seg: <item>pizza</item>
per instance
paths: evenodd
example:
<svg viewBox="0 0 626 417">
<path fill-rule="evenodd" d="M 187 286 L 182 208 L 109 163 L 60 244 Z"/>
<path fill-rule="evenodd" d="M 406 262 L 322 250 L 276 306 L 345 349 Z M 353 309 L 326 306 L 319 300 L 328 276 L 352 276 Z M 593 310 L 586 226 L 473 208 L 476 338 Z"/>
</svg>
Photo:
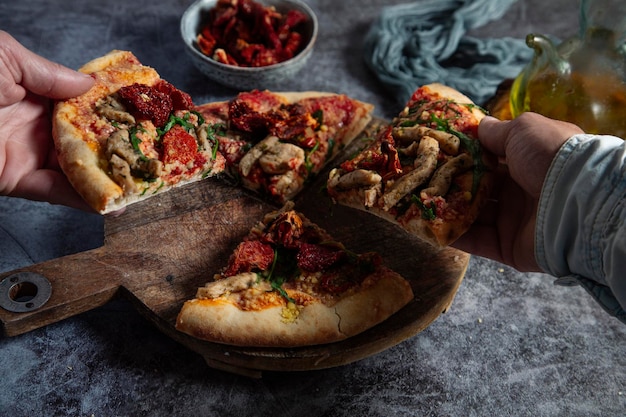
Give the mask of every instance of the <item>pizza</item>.
<svg viewBox="0 0 626 417">
<path fill-rule="evenodd" d="M 470 227 L 487 200 L 493 185 L 493 170 L 497 164 L 494 157 L 482 149 L 477 139 L 478 124 L 486 114 L 468 98 L 456 90 L 440 84 L 430 84 L 418 88 L 409 100 L 406 106 L 393 120 L 378 131 L 371 143 L 353 158 L 343 162 L 331 171 L 327 183 L 327 191 L 335 202 L 372 213 L 398 225 L 410 233 L 436 247 L 444 247 L 450 245 Z"/>
<path fill-rule="evenodd" d="M 374 252 L 358 254 L 350 251 L 323 229 L 295 210 L 291 201 L 281 209 L 268 214 L 252 228 L 247 236 L 237 245 L 223 269 L 198 290 L 194 298 L 184 303 L 177 317 L 176 328 L 196 338 L 212 342 L 241 346 L 268 347 L 290 347 L 314 345 L 337 342 L 360 333 L 385 320 L 406 305 L 413 297 L 411 286 L 404 278 L 384 265 L 381 256 Z"/>
<path fill-rule="evenodd" d="M 259 194 L 281 205 L 294 198 L 312 178 L 318 174 L 332 159 L 355 139 L 371 120 L 372 105 L 341 94 L 311 91 L 303 92 L 274 92 L 266 90 L 254 90 L 240 93 L 230 101 L 202 104 L 196 108 L 207 123 L 219 145 L 219 151 L 226 159 L 225 173 L 249 190 Z"/>
<path fill-rule="evenodd" d="M 189 95 L 161 78 L 155 69 L 144 65 L 130 52 L 115 50 L 84 65 L 79 71 L 93 75 L 96 84 L 84 95 L 55 103 L 53 118 L 53 135 L 60 165 L 72 185 L 91 207 L 103 214 L 114 211 L 172 188 L 226 172 L 244 187 L 281 204 L 295 197 L 309 180 L 319 172 L 364 129 L 371 119 L 372 105 L 351 98 L 345 95 L 320 92 L 293 92 L 279 93 L 257 90 L 239 93 L 233 100 L 195 105 Z"/>
<path fill-rule="evenodd" d="M 195 107 L 190 96 L 160 77 L 154 68 L 142 65 L 131 52 L 115 50 L 86 64 L 79 71 L 92 75 L 95 85 L 83 95 L 55 103 L 53 115 L 53 135 L 60 165 L 72 185 L 92 208 L 102 214 L 116 210 L 181 185 L 219 174 L 225 168 L 225 158 L 219 153 L 217 144 L 208 133 L 207 125 Z"/>
</svg>

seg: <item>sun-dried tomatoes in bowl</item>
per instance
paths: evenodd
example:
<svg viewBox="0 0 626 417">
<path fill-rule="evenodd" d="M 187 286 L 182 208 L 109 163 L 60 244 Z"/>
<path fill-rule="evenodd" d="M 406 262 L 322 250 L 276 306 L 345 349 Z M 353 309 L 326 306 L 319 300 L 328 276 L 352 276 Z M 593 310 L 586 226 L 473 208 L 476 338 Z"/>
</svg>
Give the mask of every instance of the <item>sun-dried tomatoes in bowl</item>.
<svg viewBox="0 0 626 417">
<path fill-rule="evenodd" d="M 307 4 L 298 0 L 198 0 L 187 9 L 181 20 L 181 32 L 188 53 L 196 67 L 211 79 L 227 86 L 241 90 L 278 87 L 284 80 L 293 76 L 304 66 L 310 55 L 317 37 L 318 25 L 316 16 Z"/>
</svg>

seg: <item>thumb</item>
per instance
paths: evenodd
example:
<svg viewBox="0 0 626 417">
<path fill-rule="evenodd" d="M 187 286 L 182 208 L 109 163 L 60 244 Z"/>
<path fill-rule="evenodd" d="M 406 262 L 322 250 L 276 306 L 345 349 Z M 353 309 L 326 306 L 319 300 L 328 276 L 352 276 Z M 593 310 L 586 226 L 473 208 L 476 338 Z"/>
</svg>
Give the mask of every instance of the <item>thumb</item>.
<svg viewBox="0 0 626 417">
<path fill-rule="evenodd" d="M 505 156 L 506 147 L 510 129 L 510 121 L 501 121 L 491 116 L 487 116 L 479 123 L 478 135 L 481 145 L 494 154 L 498 156 Z"/>
<path fill-rule="evenodd" d="M 85 93 L 93 84 L 93 79 L 88 75 L 75 71 L 37 55 L 21 45 L 18 41 L 5 32 L 0 31 L 0 61 L 13 78 L 13 86 L 9 85 L 9 90 L 6 94 L 15 98 L 26 93 L 24 89 L 39 95 L 54 99 L 63 99 L 73 97 Z"/>
</svg>

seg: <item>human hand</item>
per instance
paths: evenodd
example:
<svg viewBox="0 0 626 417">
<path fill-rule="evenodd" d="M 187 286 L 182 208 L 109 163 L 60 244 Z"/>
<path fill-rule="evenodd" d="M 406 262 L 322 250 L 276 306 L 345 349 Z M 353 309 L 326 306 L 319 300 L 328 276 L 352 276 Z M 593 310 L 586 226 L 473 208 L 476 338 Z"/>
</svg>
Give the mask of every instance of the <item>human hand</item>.
<svg viewBox="0 0 626 417">
<path fill-rule="evenodd" d="M 50 117 L 51 99 L 65 99 L 79 95 L 87 91 L 93 84 L 93 79 L 89 76 L 72 70 L 37 55 L 25 48 L 6 32 L 0 31 L 0 195 L 4 195 L 65 205 L 85 210 L 93 211 L 74 190 L 59 167 L 51 134 L 51 122 Z"/>
<path fill-rule="evenodd" d="M 454 244 L 456 248 L 509 265 L 520 271 L 539 271 L 534 252 L 535 225 L 539 199 L 544 180 L 553 159 L 562 145 L 572 136 L 583 132 L 580 128 L 572 124 L 550 119 L 535 113 L 524 113 L 512 121 L 500 121 L 492 117 L 484 118 L 479 127 L 478 135 L 483 148 L 495 154 L 499 159 L 501 164 L 496 173 L 496 183 L 490 200 L 471 229 Z"/>
</svg>

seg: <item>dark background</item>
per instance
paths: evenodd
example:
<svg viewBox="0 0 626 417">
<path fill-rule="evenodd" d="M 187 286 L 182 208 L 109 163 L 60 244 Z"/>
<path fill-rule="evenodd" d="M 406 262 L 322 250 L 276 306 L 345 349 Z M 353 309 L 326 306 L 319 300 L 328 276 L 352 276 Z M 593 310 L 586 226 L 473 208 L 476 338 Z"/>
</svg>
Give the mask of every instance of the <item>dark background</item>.
<svg viewBox="0 0 626 417">
<path fill-rule="evenodd" d="M 176 416 L 180 415 L 225 416 L 515 416 L 623 416 L 626 405 L 626 327 L 606 314 L 581 288 L 553 287 L 551 276 L 525 273 L 473 256 L 465 278 L 450 309 L 422 333 L 386 351 L 356 363 L 322 371 L 290 373 L 265 373 L 260 381 L 207 368 L 201 357 L 162 335 L 123 299 L 70 319 L 20 336 L 0 339 L 0 416 Z M 179 33 L 179 19 L 190 1 L 176 0 L 93 1 L 1 0 L 0 5 L 0 28 L 9 32 L 31 50 L 73 68 L 113 49 L 131 49 L 143 63 L 155 67 L 163 77 L 192 94 L 195 103 L 230 98 L 235 92 L 208 81 L 186 58 Z M 318 14 L 320 26 L 319 40 L 308 69 L 284 85 L 284 90 L 322 90 L 345 93 L 376 105 L 375 115 L 389 119 L 399 111 L 394 100 L 363 65 L 361 40 L 382 7 L 398 1 L 367 0 L 357 2 L 322 0 L 308 2 Z M 0 197 L 0 272 L 101 246 L 103 235 L 103 218 L 67 208 Z M 578 25 L 577 1 L 519 0 L 502 19 L 474 31 L 475 36 L 492 37 L 510 36 L 522 38 L 532 31 L 565 38 L 576 33 Z"/>
</svg>

